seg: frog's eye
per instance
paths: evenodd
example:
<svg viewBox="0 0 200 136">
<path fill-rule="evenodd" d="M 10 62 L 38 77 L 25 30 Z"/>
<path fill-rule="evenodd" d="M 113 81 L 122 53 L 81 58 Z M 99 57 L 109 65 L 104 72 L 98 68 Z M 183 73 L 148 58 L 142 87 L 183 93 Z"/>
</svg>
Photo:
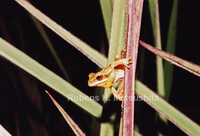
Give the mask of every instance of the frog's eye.
<svg viewBox="0 0 200 136">
<path fill-rule="evenodd" d="M 101 74 L 97 76 L 96 79 L 98 80 L 102 80 L 103 78 L 103 74 Z"/>
</svg>

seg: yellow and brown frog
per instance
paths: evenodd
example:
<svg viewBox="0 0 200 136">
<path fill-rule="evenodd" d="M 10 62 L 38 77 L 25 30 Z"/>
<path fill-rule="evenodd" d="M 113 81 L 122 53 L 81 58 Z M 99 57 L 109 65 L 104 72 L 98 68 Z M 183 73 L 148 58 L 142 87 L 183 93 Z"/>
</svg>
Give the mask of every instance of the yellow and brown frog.
<svg viewBox="0 0 200 136">
<path fill-rule="evenodd" d="M 115 57 L 115 61 L 113 62 L 105 68 L 100 71 L 101 72 L 94 73 L 90 73 L 89 75 L 88 86 L 92 87 L 97 86 L 99 87 L 110 88 L 114 96 L 121 101 L 123 100 L 123 95 L 124 77 L 124 69 L 125 67 L 130 68 L 129 64 L 132 63 L 131 58 L 132 57 L 126 58 L 128 59 L 124 58 L 124 54 L 125 50 L 124 48 L 121 52 L 121 57 L 120 55 L 116 55 Z M 121 81 L 119 85 L 117 90 L 111 85 L 114 83 L 119 81 Z"/>
</svg>

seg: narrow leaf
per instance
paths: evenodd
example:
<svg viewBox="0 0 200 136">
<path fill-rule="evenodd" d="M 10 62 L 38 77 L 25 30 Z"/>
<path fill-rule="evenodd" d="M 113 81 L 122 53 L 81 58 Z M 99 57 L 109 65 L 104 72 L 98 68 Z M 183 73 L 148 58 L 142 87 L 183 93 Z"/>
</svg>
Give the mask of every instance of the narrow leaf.
<svg viewBox="0 0 200 136">
<path fill-rule="evenodd" d="M 108 59 L 108 64 L 112 63 L 115 59 L 115 55 L 120 53 L 120 52 L 125 45 L 126 27 L 126 3 L 127 5 L 126 0 L 116 0 L 118 1 L 114 1 L 113 8 L 112 21 L 112 25 L 111 29 L 109 50 Z M 106 123 L 101 123 L 101 130 L 100 134 L 101 136 L 110 135 L 108 136 L 114 135 L 114 131 L 112 122 L 104 122 Z M 109 88 L 106 88 L 104 92 L 104 96 L 107 96 L 106 101 L 103 102 L 106 103 L 109 101 L 109 97 L 111 96 L 111 92 Z M 110 116 L 110 118 L 114 118 L 115 117 L 114 114 Z"/>
<path fill-rule="evenodd" d="M 82 41 L 78 38 L 73 35 L 68 31 L 66 30 L 55 22 L 45 15 L 33 6 L 27 1 L 25 0 L 16 0 L 16 2 L 17 2 L 23 7 L 40 21 L 48 27 L 62 38 L 72 45 L 73 46 L 87 57 L 101 68 L 105 67 L 107 63 L 106 58 L 105 56 L 101 54 L 97 51 L 92 48 L 84 42 Z"/>
<path fill-rule="evenodd" d="M 65 111 L 57 102 L 51 95 L 47 90 L 46 92 L 49 96 L 53 102 L 60 112 L 66 121 L 69 125 L 73 131 L 77 136 L 85 136 L 85 133 L 83 132 L 82 131 L 79 127 L 72 119 Z"/>
<path fill-rule="evenodd" d="M 53 46 L 50 39 L 44 29 L 41 23 L 35 18 L 31 15 L 31 18 L 36 26 L 41 35 L 46 43 L 48 47 L 55 59 L 57 63 L 64 75 L 67 81 L 70 82 L 70 80 L 69 76 L 66 71 L 63 65 L 61 60 L 58 55 Z"/>
<path fill-rule="evenodd" d="M 162 50 L 156 48 L 142 41 L 140 41 L 140 44 L 147 49 L 157 55 L 173 64 L 182 68 L 188 71 L 189 72 L 190 72 L 197 76 L 200 76 L 200 66 L 191 62 L 187 61 L 176 56 L 172 54 L 166 52 Z"/>
<path fill-rule="evenodd" d="M 134 136 L 142 136 L 142 134 L 138 133 L 140 132 L 134 131 Z"/>
<path fill-rule="evenodd" d="M 121 51 L 125 45 L 126 41 L 126 23 L 126 0 L 117 0 L 119 1 L 114 1 L 114 3 L 112 19 L 111 36 L 110 41 L 108 59 L 108 63 L 107 65 L 115 61 L 115 56 L 116 54 L 120 54 Z"/>
<path fill-rule="evenodd" d="M 160 23 L 159 11 L 159 7 L 158 0 L 149 0 L 149 6 L 151 18 L 152 25 L 153 31 L 153 35 L 154 39 L 155 47 L 159 49 L 162 49 L 161 40 Z M 156 56 L 156 68 L 157 74 L 156 76 L 157 80 L 157 91 L 160 96 L 165 97 L 165 93 L 164 80 L 164 75 L 163 62 L 162 58 L 161 58 L 158 56 Z M 162 116 L 159 114 L 160 119 L 164 122 L 166 122 L 166 119 Z"/>
<path fill-rule="evenodd" d="M 11 135 L 0 123 L 0 135 L 3 136 L 11 136 Z"/>
<path fill-rule="evenodd" d="M 174 0 L 171 16 L 170 23 L 168 31 L 167 45 L 166 52 L 168 52 L 172 54 L 174 54 L 175 50 L 176 36 L 176 28 L 177 16 L 178 4 L 178 0 Z M 168 100 L 170 95 L 171 86 L 173 73 L 173 65 L 171 64 L 167 61 L 165 61 L 164 70 L 165 80 L 164 78 L 165 84 L 165 90 L 166 94 L 165 95 L 165 99 Z"/>
<path fill-rule="evenodd" d="M 110 0 L 100 0 L 101 9 L 104 21 L 105 28 L 108 41 L 110 38 L 111 25 L 112 13 L 112 4 Z"/>
<path fill-rule="evenodd" d="M 158 0 L 149 0 L 149 4 L 151 19 L 153 31 L 154 41 L 156 48 L 161 49 L 162 49 L 161 41 L 160 24 L 159 13 L 159 9 Z M 164 79 L 163 65 L 163 61 L 161 57 L 156 56 L 156 61 L 157 77 L 156 75 L 157 79 L 157 90 L 159 95 L 163 97 L 165 96 Z"/>
<path fill-rule="evenodd" d="M 0 39 L 0 54 L 3 58 L 4 57 L 16 65 L 35 77 L 50 87 L 64 96 L 69 100 L 70 100 L 95 117 L 100 118 L 101 116 L 102 110 L 102 106 L 80 91 L 64 80 L 60 77 L 43 66 L 22 52 L 1 38 Z"/>
<path fill-rule="evenodd" d="M 172 106 L 162 98 L 144 85 L 139 81 L 137 79 L 136 84 L 136 94 L 143 100 L 153 108 L 165 117 L 175 125 L 188 135 L 192 135 L 196 136 L 200 135 L 200 126 L 199 126 L 191 120 L 186 116 Z"/>
</svg>

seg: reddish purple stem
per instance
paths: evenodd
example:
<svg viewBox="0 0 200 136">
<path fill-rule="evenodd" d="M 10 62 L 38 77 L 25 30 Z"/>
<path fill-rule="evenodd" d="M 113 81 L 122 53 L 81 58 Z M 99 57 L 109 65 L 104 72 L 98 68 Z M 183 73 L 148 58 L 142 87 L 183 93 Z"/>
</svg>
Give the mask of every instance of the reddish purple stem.
<svg viewBox="0 0 200 136">
<path fill-rule="evenodd" d="M 131 57 L 134 64 L 130 65 L 130 69 L 126 68 L 125 67 L 125 72 L 124 97 L 123 108 L 124 106 L 123 113 L 123 136 L 131 136 L 133 135 L 134 121 L 134 97 L 135 79 L 135 75 L 137 59 L 138 50 L 139 42 L 140 30 L 142 13 L 143 5 L 143 0 L 129 0 L 128 3 L 127 17 L 128 21 L 127 28 L 127 37 L 126 58 L 127 58 Z"/>
</svg>

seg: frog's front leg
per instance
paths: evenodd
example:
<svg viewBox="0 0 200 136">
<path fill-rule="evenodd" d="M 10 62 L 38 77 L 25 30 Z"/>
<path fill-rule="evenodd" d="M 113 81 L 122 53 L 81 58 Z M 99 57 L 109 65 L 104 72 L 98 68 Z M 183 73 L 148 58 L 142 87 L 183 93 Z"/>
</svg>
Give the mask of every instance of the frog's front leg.
<svg viewBox="0 0 200 136">
<path fill-rule="evenodd" d="M 131 61 L 131 57 L 130 57 L 126 59 L 121 59 L 116 61 L 111 64 L 114 69 L 116 66 L 123 65 L 129 68 L 131 67 L 127 65 L 131 64 L 129 63 L 134 63 Z"/>
</svg>

